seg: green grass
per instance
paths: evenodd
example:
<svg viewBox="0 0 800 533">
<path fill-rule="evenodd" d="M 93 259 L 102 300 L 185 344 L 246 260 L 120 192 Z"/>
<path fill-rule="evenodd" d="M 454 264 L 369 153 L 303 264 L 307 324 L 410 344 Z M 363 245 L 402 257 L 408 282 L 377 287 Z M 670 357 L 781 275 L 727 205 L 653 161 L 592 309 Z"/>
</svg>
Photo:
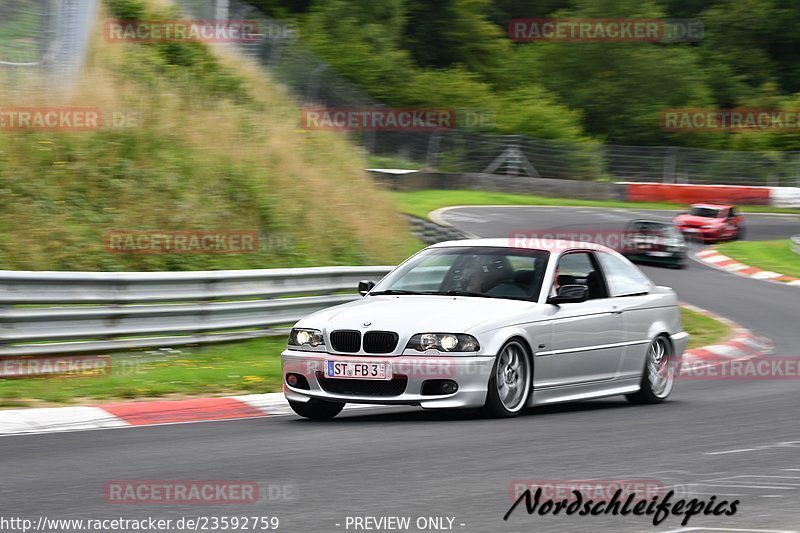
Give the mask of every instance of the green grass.
<svg viewBox="0 0 800 533">
<path fill-rule="evenodd" d="M 48 404 L 89 403 L 106 400 L 163 397 L 200 396 L 243 393 L 262 393 L 280 390 L 280 352 L 287 346 L 285 337 L 270 337 L 241 342 L 200 347 L 180 347 L 180 353 L 154 357 L 142 353 L 138 358 L 112 359 L 111 372 L 105 375 L 63 376 L 36 378 L 0 379 L 0 406 L 7 407 L 37 405 L 43 402 Z"/>
<path fill-rule="evenodd" d="M 687 349 L 692 349 L 723 342 L 730 337 L 732 332 L 727 325 L 714 319 L 686 308 L 681 308 L 681 318 L 684 329 L 690 334 L 690 337 Z"/>
<path fill-rule="evenodd" d="M 18 407 L 71 404 L 147 398 L 171 398 L 273 392 L 281 390 L 280 352 L 285 348 L 285 337 L 273 337 L 241 342 L 200 347 L 181 347 L 180 353 L 160 354 L 154 357 L 144 352 L 137 356 L 112 359 L 111 372 L 103 375 L 63 376 L 40 378 L 0 379 L 0 407 Z M 691 334 L 689 349 L 723 341 L 730 335 L 729 328 L 721 322 L 682 308 L 683 327 Z"/>
<path fill-rule="evenodd" d="M 398 208 L 403 212 L 426 218 L 430 212 L 443 207 L 462 205 L 511 205 L 599 207 L 633 209 L 656 209 L 679 210 L 687 208 L 685 204 L 663 203 L 630 202 L 610 200 L 589 200 L 562 198 L 495 192 L 464 190 L 425 190 L 410 192 L 391 192 L 391 196 Z M 800 209 L 785 209 L 768 206 L 742 206 L 741 211 L 749 213 L 800 213 Z"/>
<path fill-rule="evenodd" d="M 792 252 L 790 240 L 773 240 L 771 241 L 742 241 L 726 243 L 716 246 L 719 252 L 740 262 L 758 268 L 800 278 L 800 255 Z"/>
</svg>

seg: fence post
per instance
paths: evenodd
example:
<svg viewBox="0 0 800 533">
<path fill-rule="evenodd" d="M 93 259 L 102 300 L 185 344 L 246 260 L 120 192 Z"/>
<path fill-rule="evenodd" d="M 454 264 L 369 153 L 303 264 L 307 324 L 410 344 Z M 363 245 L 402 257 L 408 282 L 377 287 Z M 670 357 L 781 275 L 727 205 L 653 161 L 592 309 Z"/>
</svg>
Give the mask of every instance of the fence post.
<svg viewBox="0 0 800 533">
<path fill-rule="evenodd" d="M 428 146 L 428 150 L 426 156 L 426 161 L 425 166 L 429 169 L 434 169 L 437 163 L 438 159 L 438 155 L 440 147 L 441 136 L 441 132 L 434 132 L 429 138 Z"/>
<path fill-rule="evenodd" d="M 229 11 L 229 0 L 216 0 L 216 8 L 215 17 L 217 22 L 227 20 Z"/>
<path fill-rule="evenodd" d="M 796 175 L 797 187 L 800 187 L 800 152 L 797 152 L 796 159 Z"/>
<path fill-rule="evenodd" d="M 323 63 L 319 65 L 310 72 L 306 98 L 307 103 L 313 103 L 317 101 L 321 75 L 322 71 L 326 69 L 328 65 Z"/>
<path fill-rule="evenodd" d="M 674 183 L 676 180 L 675 174 L 676 170 L 676 153 L 678 149 L 677 147 L 671 147 L 664 160 L 663 173 L 663 183 Z"/>
<path fill-rule="evenodd" d="M 604 172 L 604 168 L 603 161 L 604 161 L 602 148 L 598 148 L 593 151 L 591 158 L 593 163 L 594 175 L 594 179 L 599 179 L 603 177 Z"/>
</svg>

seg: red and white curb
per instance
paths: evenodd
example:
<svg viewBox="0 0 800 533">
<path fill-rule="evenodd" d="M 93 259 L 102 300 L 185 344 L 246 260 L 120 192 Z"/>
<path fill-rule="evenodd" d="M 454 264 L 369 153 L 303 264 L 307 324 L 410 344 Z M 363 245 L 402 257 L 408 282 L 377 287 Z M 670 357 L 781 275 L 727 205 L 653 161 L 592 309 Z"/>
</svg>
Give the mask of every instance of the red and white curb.
<svg viewBox="0 0 800 533">
<path fill-rule="evenodd" d="M 685 351 L 683 355 L 682 374 L 686 374 L 695 370 L 716 366 L 736 360 L 748 359 L 769 353 L 773 350 L 773 344 L 769 339 L 755 334 L 749 330 L 730 320 L 698 307 L 681 302 L 682 307 L 706 316 L 723 323 L 731 329 L 733 336 L 728 340 L 720 344 L 710 345 Z"/>
<path fill-rule="evenodd" d="M 290 415 L 292 411 L 282 393 L 269 393 L 225 397 L 172 400 L 120 402 L 88 406 L 0 410 L 0 436 L 4 436 L 148 426 L 271 417 Z M 683 360 L 683 372 L 719 365 L 734 360 L 754 357 L 772 349 L 770 341 L 756 335 L 729 320 L 694 306 L 683 304 L 687 308 L 725 323 L 732 329 L 734 336 L 724 343 L 686 351 Z M 347 404 L 345 410 L 366 409 L 378 409 L 381 407 L 369 405 Z"/>
<path fill-rule="evenodd" d="M 697 252 L 694 257 L 699 261 L 712 267 L 738 275 L 755 279 L 785 283 L 791 286 L 795 286 L 800 287 L 800 279 L 775 272 L 762 270 L 758 268 L 743 264 L 731 258 L 720 253 L 715 249 L 711 248 Z"/>
<path fill-rule="evenodd" d="M 150 426 L 282 416 L 293 414 L 282 392 L 239 396 L 175 400 L 123 402 L 86 406 L 0 410 L 0 436 L 118 428 L 141 426 Z M 345 409 L 350 410 L 376 407 L 371 405 L 348 404 Z"/>
</svg>

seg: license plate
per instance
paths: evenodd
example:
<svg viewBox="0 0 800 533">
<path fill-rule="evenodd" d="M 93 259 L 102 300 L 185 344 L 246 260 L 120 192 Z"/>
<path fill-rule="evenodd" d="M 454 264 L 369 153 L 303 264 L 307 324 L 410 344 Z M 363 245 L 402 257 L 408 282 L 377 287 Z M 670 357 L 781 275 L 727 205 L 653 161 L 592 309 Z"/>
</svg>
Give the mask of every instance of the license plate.
<svg viewBox="0 0 800 533">
<path fill-rule="evenodd" d="M 385 362 L 355 361 L 326 361 L 326 370 L 325 375 L 329 378 L 343 378 L 373 380 L 392 380 L 391 365 Z"/>
</svg>

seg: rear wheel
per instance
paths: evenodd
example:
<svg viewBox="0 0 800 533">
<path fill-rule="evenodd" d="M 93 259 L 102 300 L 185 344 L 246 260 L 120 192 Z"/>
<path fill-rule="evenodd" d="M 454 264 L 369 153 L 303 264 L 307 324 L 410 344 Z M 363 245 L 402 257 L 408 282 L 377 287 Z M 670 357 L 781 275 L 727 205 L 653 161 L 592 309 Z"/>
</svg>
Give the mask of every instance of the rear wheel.
<svg viewBox="0 0 800 533">
<path fill-rule="evenodd" d="M 633 404 L 654 404 L 664 402 L 671 393 L 677 372 L 677 360 L 667 340 L 663 335 L 654 339 L 649 346 L 646 358 L 644 371 L 641 380 L 641 389 L 637 392 L 625 396 Z"/>
<path fill-rule="evenodd" d="M 318 420 L 328 420 L 333 418 L 341 412 L 345 404 L 336 402 L 331 402 L 320 400 L 312 399 L 307 402 L 301 402 L 289 400 L 288 402 L 292 410 L 298 415 L 309 419 Z"/>
<path fill-rule="evenodd" d="M 483 409 L 483 415 L 495 418 L 504 418 L 516 416 L 523 411 L 530 395 L 532 380 L 532 368 L 528 351 L 518 340 L 511 340 L 504 345 L 497 357 L 489 380 L 486 403 Z"/>
</svg>

